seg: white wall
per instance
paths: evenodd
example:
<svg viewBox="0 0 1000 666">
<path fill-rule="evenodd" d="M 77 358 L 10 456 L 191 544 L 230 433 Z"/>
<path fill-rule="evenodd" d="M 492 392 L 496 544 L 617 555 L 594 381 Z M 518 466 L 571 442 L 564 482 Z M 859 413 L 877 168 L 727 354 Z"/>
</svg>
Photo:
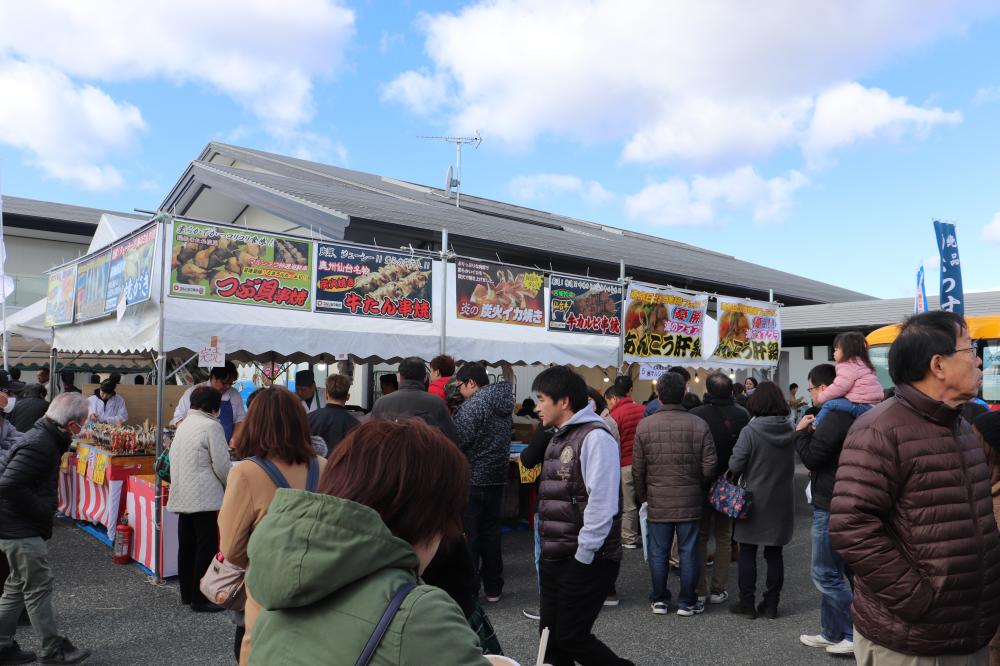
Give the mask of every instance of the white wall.
<svg viewBox="0 0 1000 666">
<path fill-rule="evenodd" d="M 779 367 L 779 377 L 783 380 L 787 379 L 781 387 L 783 391 L 787 393 L 788 384 L 796 382 L 799 386 L 798 396 L 802 397 L 806 395 L 807 377 L 812 368 L 821 363 L 834 363 L 829 357 L 829 349 L 826 345 L 812 347 L 813 355 L 812 361 L 805 359 L 805 347 L 782 347 L 782 363 Z M 786 351 L 788 355 L 786 365 L 784 355 Z"/>
</svg>

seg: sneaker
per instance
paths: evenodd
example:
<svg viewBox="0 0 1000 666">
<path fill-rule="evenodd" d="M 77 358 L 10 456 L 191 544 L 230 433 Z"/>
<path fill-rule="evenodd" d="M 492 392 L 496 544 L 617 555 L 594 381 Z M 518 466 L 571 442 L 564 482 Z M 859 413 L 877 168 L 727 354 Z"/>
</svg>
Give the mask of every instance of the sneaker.
<svg viewBox="0 0 1000 666">
<path fill-rule="evenodd" d="M 66 638 L 62 638 L 58 649 L 54 654 L 47 657 L 43 657 L 39 660 L 41 664 L 60 665 L 79 664 L 86 660 L 91 654 L 90 650 L 82 650 L 77 648 Z"/>
<path fill-rule="evenodd" d="M 626 549 L 639 549 L 640 545 L 637 543 L 624 543 L 623 542 L 622 547 Z"/>
<path fill-rule="evenodd" d="M 536 609 L 522 609 L 522 615 L 527 618 L 536 621 L 540 620 L 540 612 Z"/>
<path fill-rule="evenodd" d="M 826 647 L 826 652 L 830 654 L 839 655 L 854 655 L 854 642 L 843 638 L 839 643 Z"/>
<path fill-rule="evenodd" d="M 703 603 L 702 604 L 706 603 L 707 599 L 708 598 L 704 595 L 698 595 L 697 599 L 699 603 Z"/>
<path fill-rule="evenodd" d="M 22 650 L 15 640 L 10 646 L 0 651 L 0 664 L 5 665 L 13 665 L 33 663 L 36 659 L 36 653 Z"/>
<path fill-rule="evenodd" d="M 502 597 L 502 593 L 496 593 L 494 594 L 486 594 L 485 597 L 487 602 L 492 603 L 496 603 L 500 601 Z"/>
<path fill-rule="evenodd" d="M 706 560 L 705 566 L 708 567 L 713 567 L 715 562 L 714 557 L 711 557 Z"/>
<path fill-rule="evenodd" d="M 692 605 L 679 607 L 677 611 L 677 615 L 687 617 L 703 613 L 705 609 L 704 604 L 700 601 Z"/>
<path fill-rule="evenodd" d="M 667 603 L 663 602 L 653 602 L 651 605 L 652 613 L 659 615 L 665 615 L 669 613 L 669 607 Z"/>
<path fill-rule="evenodd" d="M 826 648 L 835 645 L 835 643 L 827 639 L 820 634 L 818 635 L 800 635 L 799 639 L 802 644 L 809 647 L 820 648 Z"/>
<path fill-rule="evenodd" d="M 613 592 L 608 594 L 603 604 L 605 606 L 615 607 L 619 605 L 619 600 L 616 594 Z"/>
<path fill-rule="evenodd" d="M 729 598 L 728 592 L 724 590 L 718 593 L 712 593 L 709 598 L 709 603 L 714 604 L 720 604 L 726 602 Z"/>
</svg>

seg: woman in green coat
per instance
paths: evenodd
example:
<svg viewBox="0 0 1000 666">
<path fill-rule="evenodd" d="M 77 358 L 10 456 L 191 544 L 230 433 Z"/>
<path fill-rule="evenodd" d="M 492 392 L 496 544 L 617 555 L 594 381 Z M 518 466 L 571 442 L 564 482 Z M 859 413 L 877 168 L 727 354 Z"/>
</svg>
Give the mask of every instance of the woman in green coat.
<svg viewBox="0 0 1000 666">
<path fill-rule="evenodd" d="M 251 664 L 281 665 L 354 664 L 397 590 L 417 578 L 433 557 L 442 538 L 461 533 L 461 516 L 468 497 L 468 466 L 460 451 L 444 436 L 418 419 L 395 421 L 372 420 L 361 425 L 342 441 L 328 462 L 316 493 L 279 488 L 268 512 L 251 536 L 246 584 L 263 609 L 253 630 Z M 419 584 L 405 598 L 374 655 L 372 665 L 487 665 L 478 640 L 456 603 L 440 588 Z"/>
</svg>

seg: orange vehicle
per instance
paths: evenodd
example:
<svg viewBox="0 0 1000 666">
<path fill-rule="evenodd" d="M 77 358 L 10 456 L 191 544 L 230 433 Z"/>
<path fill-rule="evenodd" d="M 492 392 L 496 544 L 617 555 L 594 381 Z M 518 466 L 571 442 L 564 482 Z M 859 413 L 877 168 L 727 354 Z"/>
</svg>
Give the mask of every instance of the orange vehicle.
<svg viewBox="0 0 1000 666">
<path fill-rule="evenodd" d="M 970 335 L 977 348 L 977 353 L 983 361 L 983 383 L 980 395 L 994 410 L 1000 407 L 1000 315 L 983 315 L 965 317 L 970 329 Z M 872 362 L 882 385 L 887 388 L 893 385 L 888 370 L 888 352 L 899 331 L 899 325 L 890 325 L 875 330 L 866 337 Z"/>
</svg>

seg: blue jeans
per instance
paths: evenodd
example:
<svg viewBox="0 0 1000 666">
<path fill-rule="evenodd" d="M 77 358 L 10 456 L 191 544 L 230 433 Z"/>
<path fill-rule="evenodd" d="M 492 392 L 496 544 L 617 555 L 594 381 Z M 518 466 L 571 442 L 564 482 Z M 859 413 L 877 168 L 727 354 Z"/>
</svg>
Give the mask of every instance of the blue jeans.
<svg viewBox="0 0 1000 666">
<path fill-rule="evenodd" d="M 541 543 L 539 527 L 539 514 L 536 513 L 534 517 L 534 560 L 536 571 L 536 584 L 539 591 L 540 591 L 540 570 L 541 548 Z"/>
<path fill-rule="evenodd" d="M 825 402 L 817 415 L 813 426 L 818 427 L 825 414 L 831 411 L 837 411 L 849 413 L 856 418 L 873 408 L 873 404 L 857 403 L 852 402 L 844 398 L 837 398 Z"/>
<path fill-rule="evenodd" d="M 853 595 L 846 576 L 846 565 L 844 560 L 833 548 L 830 542 L 828 529 L 830 513 L 819 509 L 814 509 L 812 529 L 812 552 L 811 571 L 814 584 L 821 594 L 821 635 L 834 643 L 845 639 L 853 641 L 853 628 L 851 610 Z"/>
<path fill-rule="evenodd" d="M 652 582 L 652 589 L 649 596 L 650 602 L 659 602 L 670 603 L 670 593 L 667 586 L 670 552 L 675 535 L 678 542 L 680 565 L 680 590 L 677 603 L 680 607 L 693 606 L 697 600 L 696 589 L 700 573 L 700 563 L 698 557 L 698 541 L 700 521 L 681 522 L 675 523 L 650 521 L 648 525 L 649 539 L 649 565 Z"/>
</svg>

